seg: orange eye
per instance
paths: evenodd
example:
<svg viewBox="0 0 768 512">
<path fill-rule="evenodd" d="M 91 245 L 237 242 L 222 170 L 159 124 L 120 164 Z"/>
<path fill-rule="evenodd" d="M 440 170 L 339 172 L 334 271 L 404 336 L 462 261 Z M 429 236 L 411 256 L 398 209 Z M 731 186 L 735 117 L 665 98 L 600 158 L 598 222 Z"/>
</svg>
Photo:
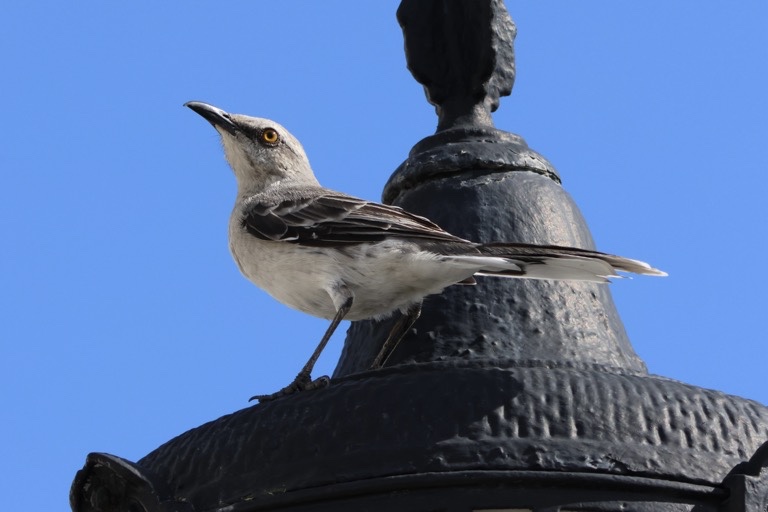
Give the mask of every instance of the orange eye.
<svg viewBox="0 0 768 512">
<path fill-rule="evenodd" d="M 261 132 L 260 137 L 261 142 L 268 145 L 276 145 L 279 139 L 279 134 L 275 129 L 271 128 L 266 128 Z"/>
</svg>

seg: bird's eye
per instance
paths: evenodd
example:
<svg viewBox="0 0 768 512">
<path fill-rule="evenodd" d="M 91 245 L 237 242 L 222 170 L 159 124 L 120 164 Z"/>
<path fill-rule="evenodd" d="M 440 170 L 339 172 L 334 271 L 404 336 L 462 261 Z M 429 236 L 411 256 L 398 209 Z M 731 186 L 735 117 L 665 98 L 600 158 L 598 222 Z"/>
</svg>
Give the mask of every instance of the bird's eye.
<svg viewBox="0 0 768 512">
<path fill-rule="evenodd" d="M 260 141 L 265 144 L 270 145 L 276 145 L 279 140 L 279 134 L 275 129 L 271 128 L 266 128 L 261 132 L 260 137 Z"/>
</svg>

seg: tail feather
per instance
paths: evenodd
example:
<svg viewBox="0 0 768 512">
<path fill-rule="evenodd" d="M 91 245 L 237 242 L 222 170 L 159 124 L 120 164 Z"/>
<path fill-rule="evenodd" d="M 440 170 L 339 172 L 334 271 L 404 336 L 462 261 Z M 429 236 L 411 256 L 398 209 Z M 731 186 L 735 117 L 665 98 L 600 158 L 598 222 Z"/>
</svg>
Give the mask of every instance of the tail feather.
<svg viewBox="0 0 768 512">
<path fill-rule="evenodd" d="M 544 246 L 524 244 L 513 244 L 496 243 L 476 246 L 488 264 L 479 270 L 476 274 L 540 279 L 558 279 L 579 280 L 603 283 L 608 282 L 610 278 L 621 277 L 616 272 L 623 272 L 655 276 L 664 276 L 668 274 L 641 261 L 589 250 L 556 246 Z"/>
</svg>

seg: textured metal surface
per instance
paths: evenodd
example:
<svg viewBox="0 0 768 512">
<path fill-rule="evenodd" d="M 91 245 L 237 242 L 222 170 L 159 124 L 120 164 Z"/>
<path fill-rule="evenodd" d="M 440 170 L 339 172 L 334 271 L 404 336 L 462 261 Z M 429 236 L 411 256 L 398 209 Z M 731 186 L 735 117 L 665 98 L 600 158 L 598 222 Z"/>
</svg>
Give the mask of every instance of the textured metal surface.
<svg viewBox="0 0 768 512">
<path fill-rule="evenodd" d="M 768 440 L 755 453 L 750 460 L 740 465 L 725 479 L 723 483 L 728 492 L 728 498 L 723 504 L 721 512 L 765 512 L 768 508 Z"/>
<path fill-rule="evenodd" d="M 197 505 L 195 510 L 205 510 L 225 495 L 229 500 L 284 495 L 302 489 L 387 476 L 477 470 L 573 471 L 661 478 L 716 486 L 735 465 L 748 459 L 768 436 L 768 410 L 754 402 L 660 378 L 599 372 L 588 366 L 573 369 L 521 368 L 502 369 L 484 366 L 430 363 L 413 367 L 392 368 L 343 380 L 327 389 L 247 409 L 197 428 L 173 440 L 139 461 L 138 465 L 163 478 L 176 497 Z"/>
<path fill-rule="evenodd" d="M 341 483 L 324 488 L 314 488 L 292 493 L 290 503 L 278 496 L 238 503 L 218 509 L 230 512 L 272 510 L 327 512 L 346 510 L 373 512 L 389 512 L 393 511 L 508 512 L 529 510 L 538 512 L 567 511 L 593 512 L 597 511 L 656 512 L 661 509 L 671 511 L 716 512 L 719 504 L 727 495 L 726 491 L 708 486 L 670 482 L 662 480 L 612 475 L 592 475 L 565 472 L 547 473 L 528 471 L 494 471 L 490 470 L 396 476 Z"/>
</svg>

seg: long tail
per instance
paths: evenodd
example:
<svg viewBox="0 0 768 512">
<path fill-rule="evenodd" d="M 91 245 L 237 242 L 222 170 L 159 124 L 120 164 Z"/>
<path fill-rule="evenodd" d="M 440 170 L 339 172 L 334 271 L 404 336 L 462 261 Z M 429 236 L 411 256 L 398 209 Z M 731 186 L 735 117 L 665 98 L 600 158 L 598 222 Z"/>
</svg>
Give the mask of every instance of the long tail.
<svg viewBox="0 0 768 512">
<path fill-rule="evenodd" d="M 577 280 L 605 283 L 612 277 L 621 277 L 616 272 L 623 272 L 654 276 L 666 276 L 666 273 L 651 266 L 645 262 L 590 250 L 555 246 L 546 246 L 523 244 L 493 243 L 476 246 L 482 254 L 475 261 L 482 260 L 483 267 L 476 274 L 506 277 L 536 279 Z"/>
</svg>

